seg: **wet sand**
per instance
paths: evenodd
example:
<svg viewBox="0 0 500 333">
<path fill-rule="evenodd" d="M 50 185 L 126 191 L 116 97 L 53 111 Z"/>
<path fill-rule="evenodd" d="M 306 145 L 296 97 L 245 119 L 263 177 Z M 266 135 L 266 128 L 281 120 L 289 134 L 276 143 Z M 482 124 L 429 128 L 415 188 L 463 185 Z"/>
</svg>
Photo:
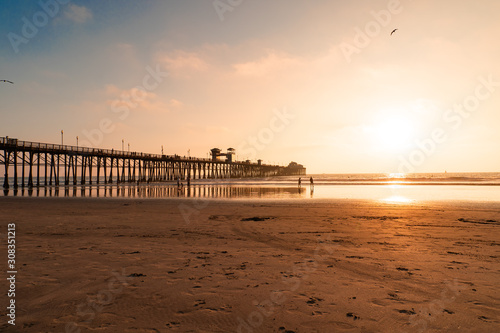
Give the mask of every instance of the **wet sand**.
<svg viewBox="0 0 500 333">
<path fill-rule="evenodd" d="M 378 332 L 499 332 L 500 326 L 500 203 L 437 203 L 392 204 L 369 201 L 337 200 L 248 201 L 47 198 L 7 198 L 0 198 L 1 246 L 6 267 L 7 223 L 16 223 L 17 266 L 16 285 L 16 327 L 8 325 L 3 314 L 0 330 L 4 332 Z M 8 280 L 1 278 L 1 307 L 7 307 Z"/>
</svg>

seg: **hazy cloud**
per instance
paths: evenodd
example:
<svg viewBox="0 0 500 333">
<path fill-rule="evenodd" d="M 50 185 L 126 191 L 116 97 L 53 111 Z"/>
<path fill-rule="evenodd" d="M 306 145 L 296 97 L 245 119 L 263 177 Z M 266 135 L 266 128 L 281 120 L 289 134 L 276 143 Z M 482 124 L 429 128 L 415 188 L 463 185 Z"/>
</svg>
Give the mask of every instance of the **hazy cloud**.
<svg viewBox="0 0 500 333">
<path fill-rule="evenodd" d="M 70 4 L 70 5 L 66 7 L 66 9 L 64 13 L 64 18 L 69 21 L 79 24 L 81 24 L 86 22 L 92 19 L 93 15 L 91 11 L 87 8 L 84 6 L 79 6 L 74 4 Z"/>
<path fill-rule="evenodd" d="M 159 96 L 156 93 L 135 87 L 130 89 L 121 89 L 114 85 L 107 85 L 105 88 L 105 93 L 108 98 L 106 104 L 111 107 L 112 111 L 119 113 L 124 111 L 125 109 L 131 112 L 163 114 L 168 112 L 174 109 L 182 107 L 183 103 L 175 99 L 172 99 L 165 101 Z"/>
<path fill-rule="evenodd" d="M 202 58 L 202 56 L 194 52 L 190 52 L 177 50 L 172 52 L 158 56 L 159 62 L 173 75 L 185 75 L 189 72 L 196 71 L 203 71 L 207 69 L 208 65 L 206 61 Z"/>
<path fill-rule="evenodd" d="M 284 70 L 299 64 L 301 62 L 297 59 L 289 55 L 280 55 L 273 52 L 262 58 L 255 61 L 246 62 L 233 65 L 236 71 L 236 73 L 245 76 L 264 76 L 271 75 L 279 71 Z"/>
</svg>

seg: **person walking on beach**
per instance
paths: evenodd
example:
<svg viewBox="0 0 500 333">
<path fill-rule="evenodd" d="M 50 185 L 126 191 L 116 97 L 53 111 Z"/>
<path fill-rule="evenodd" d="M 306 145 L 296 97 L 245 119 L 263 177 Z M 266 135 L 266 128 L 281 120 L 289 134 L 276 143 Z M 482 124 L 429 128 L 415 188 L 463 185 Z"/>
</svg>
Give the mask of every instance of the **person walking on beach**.
<svg viewBox="0 0 500 333">
<path fill-rule="evenodd" d="M 300 189 L 301 185 L 301 177 L 299 177 L 298 182 L 298 186 Z"/>
<path fill-rule="evenodd" d="M 314 190 L 314 182 L 312 177 L 310 177 L 310 197 L 313 198 Z"/>
</svg>

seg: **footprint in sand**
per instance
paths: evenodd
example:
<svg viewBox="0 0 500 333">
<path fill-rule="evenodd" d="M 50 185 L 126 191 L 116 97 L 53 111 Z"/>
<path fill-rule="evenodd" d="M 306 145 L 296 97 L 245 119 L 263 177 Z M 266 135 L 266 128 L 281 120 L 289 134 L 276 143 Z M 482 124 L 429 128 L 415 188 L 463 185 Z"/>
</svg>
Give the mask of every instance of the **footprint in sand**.
<svg viewBox="0 0 500 333">
<path fill-rule="evenodd" d="M 205 300 L 196 300 L 196 302 L 194 306 L 196 307 L 202 305 L 206 304 Z"/>
<path fill-rule="evenodd" d="M 416 313 L 414 309 L 412 308 L 411 310 L 405 310 L 407 309 L 400 310 L 396 310 L 400 313 L 403 313 L 409 315 L 415 315 Z"/>
<path fill-rule="evenodd" d="M 361 319 L 361 318 L 353 313 L 350 312 L 346 314 L 346 317 L 351 317 L 354 319 L 352 320 L 357 320 Z"/>
<path fill-rule="evenodd" d="M 241 221 L 264 221 L 269 219 L 273 219 L 276 217 L 251 217 L 249 218 L 242 218 Z"/>
<path fill-rule="evenodd" d="M 308 301 L 306 301 L 307 304 L 312 305 L 313 305 L 320 301 L 323 301 L 323 299 L 315 297 L 310 297 Z"/>
<path fill-rule="evenodd" d="M 178 328 L 180 327 L 180 323 L 178 322 L 173 322 L 175 321 L 171 322 L 170 322 L 166 324 L 166 327 L 171 328 Z"/>
<path fill-rule="evenodd" d="M 279 331 L 285 333 L 296 333 L 296 332 L 292 330 L 288 330 L 284 327 L 283 326 L 279 328 Z"/>
</svg>

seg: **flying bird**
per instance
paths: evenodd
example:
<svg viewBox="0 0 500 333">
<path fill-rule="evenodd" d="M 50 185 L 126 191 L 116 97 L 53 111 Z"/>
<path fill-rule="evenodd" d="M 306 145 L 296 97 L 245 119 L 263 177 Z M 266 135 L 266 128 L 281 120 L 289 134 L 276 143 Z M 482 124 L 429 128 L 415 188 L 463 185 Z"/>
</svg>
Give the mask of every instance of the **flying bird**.
<svg viewBox="0 0 500 333">
<path fill-rule="evenodd" d="M 6 80 L 0 80 L 0 82 L 5 82 L 9 83 L 14 84 L 12 81 Z"/>
<path fill-rule="evenodd" d="M 392 34 L 398 30 L 397 28 L 393 30 L 390 34 L 392 37 Z"/>
</svg>

